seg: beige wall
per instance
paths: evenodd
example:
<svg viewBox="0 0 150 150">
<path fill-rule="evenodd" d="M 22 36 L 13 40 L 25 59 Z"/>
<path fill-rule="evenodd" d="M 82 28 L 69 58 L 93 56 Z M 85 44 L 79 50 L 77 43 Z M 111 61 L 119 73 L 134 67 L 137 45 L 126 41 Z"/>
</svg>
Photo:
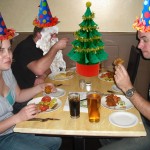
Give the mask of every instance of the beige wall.
<svg viewBox="0 0 150 150">
<path fill-rule="evenodd" d="M 143 0 L 90 0 L 92 3 L 91 10 L 95 13 L 95 17 L 94 21 L 99 25 L 99 31 L 106 32 L 135 32 L 135 30 L 131 28 L 134 20 L 135 20 L 136 16 L 140 16 L 143 3 Z M 40 0 L 0 0 L 0 12 L 1 12 L 7 26 L 7 27 L 11 27 L 15 29 L 19 32 L 31 32 L 33 29 L 32 20 L 37 16 L 38 12 L 38 5 L 40 4 Z M 82 15 L 83 15 L 86 9 L 85 3 L 89 0 L 47 0 L 53 16 L 57 16 L 61 22 L 58 26 L 61 32 L 73 32 L 79 29 L 79 28 L 78 24 L 81 23 L 82 19 Z"/>
</svg>

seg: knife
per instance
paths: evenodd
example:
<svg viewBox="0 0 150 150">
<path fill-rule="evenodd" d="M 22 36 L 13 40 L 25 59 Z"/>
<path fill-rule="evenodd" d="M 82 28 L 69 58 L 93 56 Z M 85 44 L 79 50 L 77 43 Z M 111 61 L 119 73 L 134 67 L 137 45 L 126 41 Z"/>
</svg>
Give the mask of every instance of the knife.
<svg viewBox="0 0 150 150">
<path fill-rule="evenodd" d="M 111 93 L 121 95 L 125 95 L 122 93 L 109 90 L 106 92 Z"/>
<path fill-rule="evenodd" d="M 33 118 L 28 120 L 29 121 L 37 121 L 44 122 L 50 120 L 61 120 L 57 118 Z"/>
<path fill-rule="evenodd" d="M 80 101 L 84 101 L 88 99 L 86 97 L 85 99 L 81 99 Z"/>
</svg>

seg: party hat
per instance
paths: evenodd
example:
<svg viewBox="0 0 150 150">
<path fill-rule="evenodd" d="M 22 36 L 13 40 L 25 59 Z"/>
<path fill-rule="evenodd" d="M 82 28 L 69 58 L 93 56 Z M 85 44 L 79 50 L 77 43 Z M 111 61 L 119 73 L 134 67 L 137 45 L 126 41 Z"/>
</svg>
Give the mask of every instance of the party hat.
<svg viewBox="0 0 150 150">
<path fill-rule="evenodd" d="M 135 29 L 140 31 L 143 32 L 150 32 L 150 0 L 144 0 L 143 7 L 143 9 L 141 13 L 141 17 L 136 19 L 133 25 L 133 29 L 134 27 Z"/>
<path fill-rule="evenodd" d="M 2 16 L 0 12 L 0 40 L 12 39 L 15 35 L 15 30 L 11 29 L 7 29 L 7 28 L 4 21 Z"/>
<path fill-rule="evenodd" d="M 55 26 L 58 22 L 58 18 L 56 17 L 52 17 L 52 15 L 47 2 L 46 0 L 41 0 L 40 7 L 39 5 L 39 10 L 38 17 L 34 19 L 33 24 L 35 26 L 42 28 L 46 27 L 50 27 Z"/>
</svg>

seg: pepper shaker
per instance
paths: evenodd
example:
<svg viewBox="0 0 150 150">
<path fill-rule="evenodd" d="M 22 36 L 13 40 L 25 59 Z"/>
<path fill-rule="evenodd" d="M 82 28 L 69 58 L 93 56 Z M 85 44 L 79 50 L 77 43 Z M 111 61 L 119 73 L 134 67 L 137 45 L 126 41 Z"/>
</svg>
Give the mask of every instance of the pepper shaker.
<svg viewBox="0 0 150 150">
<path fill-rule="evenodd" d="M 84 79 L 80 79 L 79 82 L 79 87 L 82 89 L 84 89 L 85 85 L 85 80 Z"/>
</svg>

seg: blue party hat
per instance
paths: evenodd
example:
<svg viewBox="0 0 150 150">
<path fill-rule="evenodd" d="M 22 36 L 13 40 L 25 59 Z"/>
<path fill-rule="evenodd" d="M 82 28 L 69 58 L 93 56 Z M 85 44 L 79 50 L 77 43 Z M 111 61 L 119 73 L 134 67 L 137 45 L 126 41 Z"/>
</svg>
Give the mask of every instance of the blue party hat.
<svg viewBox="0 0 150 150">
<path fill-rule="evenodd" d="M 41 0 L 40 7 L 39 5 L 39 10 L 38 17 L 34 19 L 33 24 L 34 25 L 41 28 L 47 27 L 51 27 L 56 25 L 58 22 L 58 18 L 56 17 L 52 17 L 52 15 L 47 2 L 46 0 Z"/>
<path fill-rule="evenodd" d="M 150 0 L 144 0 L 143 7 L 143 9 L 141 13 L 141 17 L 136 19 L 133 25 L 133 29 L 134 27 L 135 29 L 140 31 L 143 32 L 150 32 Z"/>
<path fill-rule="evenodd" d="M 15 35 L 15 30 L 11 29 L 7 29 L 7 28 L 4 21 L 2 16 L 0 12 L 0 40 L 12 39 Z"/>
</svg>

